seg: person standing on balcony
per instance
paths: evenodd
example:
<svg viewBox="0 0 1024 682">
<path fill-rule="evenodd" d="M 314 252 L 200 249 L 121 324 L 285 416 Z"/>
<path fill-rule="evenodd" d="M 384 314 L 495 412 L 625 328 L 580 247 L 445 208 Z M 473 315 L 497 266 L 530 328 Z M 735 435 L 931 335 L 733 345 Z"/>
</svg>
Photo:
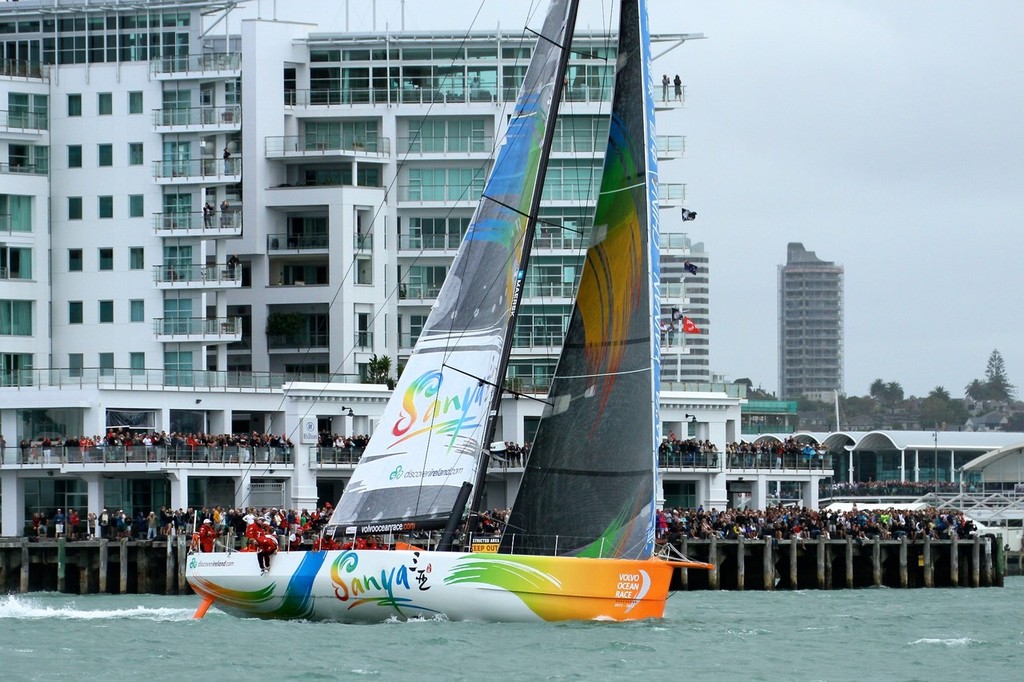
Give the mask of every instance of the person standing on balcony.
<svg viewBox="0 0 1024 682">
<path fill-rule="evenodd" d="M 230 220 L 229 216 L 230 206 L 228 201 L 225 198 L 220 205 L 220 223 L 222 228 L 230 226 Z"/>
<path fill-rule="evenodd" d="M 233 165 L 231 161 L 231 154 L 229 148 L 225 147 L 223 151 L 224 171 L 225 175 L 229 175 L 233 174 Z"/>
<path fill-rule="evenodd" d="M 680 76 L 676 74 L 673 81 L 674 85 L 674 89 L 675 99 L 680 102 L 682 102 L 682 82 Z"/>
<path fill-rule="evenodd" d="M 669 89 L 672 82 L 670 78 L 667 74 L 663 74 L 662 82 L 663 94 L 663 101 L 667 102 L 669 98 Z"/>
</svg>

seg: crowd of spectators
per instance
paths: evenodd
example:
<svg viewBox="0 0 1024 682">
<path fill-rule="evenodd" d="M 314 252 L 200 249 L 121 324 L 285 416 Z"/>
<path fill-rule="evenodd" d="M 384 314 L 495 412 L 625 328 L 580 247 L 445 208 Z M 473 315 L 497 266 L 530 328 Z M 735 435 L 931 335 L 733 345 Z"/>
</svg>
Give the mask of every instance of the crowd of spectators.
<svg viewBox="0 0 1024 682">
<path fill-rule="evenodd" d="M 829 497 L 870 497 L 903 496 L 918 497 L 931 492 L 946 493 L 969 492 L 975 492 L 979 490 L 978 485 L 972 482 L 964 482 L 963 486 L 957 481 L 904 481 L 886 480 L 884 481 L 849 482 L 835 482 L 822 485 L 821 492 Z"/>
<path fill-rule="evenodd" d="M 697 539 L 737 539 L 741 537 L 748 539 L 805 540 L 854 538 L 859 541 L 907 538 L 913 542 L 928 537 L 935 539 L 947 539 L 953 534 L 960 538 L 971 537 L 977 530 L 972 521 L 959 512 L 941 512 L 933 508 L 919 511 L 910 511 L 891 508 L 881 510 L 853 509 L 847 512 L 824 509 L 817 510 L 779 506 L 764 510 L 718 509 L 664 509 L 657 512 L 657 536 L 660 541 L 677 544 L 684 538 Z"/>
</svg>

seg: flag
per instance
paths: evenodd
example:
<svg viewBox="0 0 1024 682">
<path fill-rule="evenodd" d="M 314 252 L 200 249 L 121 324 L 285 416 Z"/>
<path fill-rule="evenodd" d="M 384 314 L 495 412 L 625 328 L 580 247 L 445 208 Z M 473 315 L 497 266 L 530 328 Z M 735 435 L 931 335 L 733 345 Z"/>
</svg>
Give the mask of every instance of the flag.
<svg viewBox="0 0 1024 682">
<path fill-rule="evenodd" d="M 672 320 L 676 321 L 684 318 L 683 317 L 682 312 L 677 308 L 672 308 L 671 315 L 672 313 Z"/>
<path fill-rule="evenodd" d="M 694 275 L 698 275 L 698 267 L 693 263 L 689 261 L 685 261 L 684 266 L 684 270 Z"/>
<path fill-rule="evenodd" d="M 688 210 L 684 208 L 682 210 L 682 221 L 690 221 L 695 220 L 697 216 L 696 212 Z"/>
<path fill-rule="evenodd" d="M 701 330 L 697 326 L 690 318 L 684 316 L 682 319 L 682 329 L 684 333 L 695 334 L 700 334 Z"/>
</svg>

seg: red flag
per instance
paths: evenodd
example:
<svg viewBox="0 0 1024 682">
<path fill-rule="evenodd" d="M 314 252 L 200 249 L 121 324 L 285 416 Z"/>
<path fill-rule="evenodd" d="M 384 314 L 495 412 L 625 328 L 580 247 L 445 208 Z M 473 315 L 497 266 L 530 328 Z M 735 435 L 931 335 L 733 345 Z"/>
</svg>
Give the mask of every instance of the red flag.
<svg viewBox="0 0 1024 682">
<path fill-rule="evenodd" d="M 701 333 L 700 329 L 689 317 L 683 316 L 682 329 L 684 333 L 697 334 Z"/>
</svg>

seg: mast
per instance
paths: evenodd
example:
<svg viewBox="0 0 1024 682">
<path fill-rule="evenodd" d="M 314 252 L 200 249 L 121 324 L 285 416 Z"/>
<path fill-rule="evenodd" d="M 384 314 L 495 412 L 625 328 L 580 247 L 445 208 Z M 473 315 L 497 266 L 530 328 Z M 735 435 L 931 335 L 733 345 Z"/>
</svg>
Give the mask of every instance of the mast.
<svg viewBox="0 0 1024 682">
<path fill-rule="evenodd" d="M 506 332 L 503 342 L 498 379 L 500 383 L 493 392 L 488 410 L 484 439 L 478 461 L 477 470 L 469 506 L 469 527 L 475 529 L 476 521 L 482 499 L 490 453 L 490 445 L 494 437 L 497 416 L 503 394 L 503 387 L 513 343 L 513 332 L 516 325 L 526 275 L 530 258 L 535 229 L 555 128 L 553 121 L 557 116 L 564 85 L 571 45 L 579 4 L 578 0 L 570 0 L 566 20 L 564 39 L 556 70 L 550 108 L 552 121 L 546 126 L 541 152 L 537 181 L 534 186 L 515 286 L 510 302 L 510 311 L 506 324 Z M 440 542 L 439 549 L 449 549 L 454 535 L 447 528 Z M 466 505 L 457 505 L 452 511 L 452 519 L 461 519 Z M 540 40 L 550 40 L 547 36 L 540 35 Z M 449 529 L 458 524 L 449 523 Z"/>
</svg>

